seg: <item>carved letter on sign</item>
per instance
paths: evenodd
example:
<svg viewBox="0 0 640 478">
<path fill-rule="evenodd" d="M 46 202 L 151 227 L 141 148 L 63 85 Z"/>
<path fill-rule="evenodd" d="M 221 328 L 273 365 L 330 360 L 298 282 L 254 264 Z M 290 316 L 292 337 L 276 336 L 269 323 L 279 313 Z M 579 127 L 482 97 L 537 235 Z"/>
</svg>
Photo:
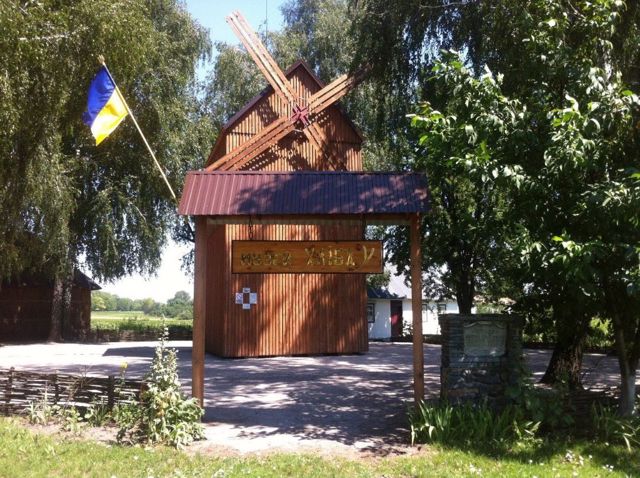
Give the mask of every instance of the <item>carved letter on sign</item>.
<svg viewBox="0 0 640 478">
<path fill-rule="evenodd" d="M 382 273 L 382 241 L 239 241 L 233 241 L 232 248 L 232 273 Z"/>
</svg>

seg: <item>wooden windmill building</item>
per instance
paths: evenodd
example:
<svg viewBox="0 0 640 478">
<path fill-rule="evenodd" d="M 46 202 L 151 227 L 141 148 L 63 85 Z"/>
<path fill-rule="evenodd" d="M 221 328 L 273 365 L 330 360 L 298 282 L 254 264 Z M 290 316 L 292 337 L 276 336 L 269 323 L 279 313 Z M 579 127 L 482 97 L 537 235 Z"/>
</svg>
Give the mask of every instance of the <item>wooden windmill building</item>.
<svg viewBox="0 0 640 478">
<path fill-rule="evenodd" d="M 367 220 L 413 223 L 417 232 L 417 214 L 426 209 L 426 183 L 420 175 L 398 175 L 363 173 L 361 151 L 362 135 L 335 103 L 360 82 L 365 72 L 342 76 L 325 86 L 302 60 L 283 73 L 241 15 L 235 12 L 227 20 L 271 84 L 225 124 L 203 170 L 188 173 L 178 212 L 196 217 L 196 251 L 194 309 L 194 396 L 202 397 L 203 352 L 198 331 L 203 331 L 206 351 L 223 357 L 249 357 L 278 355 L 359 353 L 368 351 L 365 272 L 382 271 L 381 244 L 363 240 Z"/>
<path fill-rule="evenodd" d="M 232 274 L 230 261 L 232 242 L 236 240 L 355 240 L 363 238 L 363 225 L 298 225 L 256 224 L 212 224 L 209 247 L 213 252 L 210 283 L 219 284 L 207 306 L 206 350 L 224 357 L 363 352 L 368 348 L 365 314 L 366 292 L 363 274 Z M 344 77 L 339 79 L 342 90 L 328 90 L 333 96 L 316 96 L 325 86 L 303 61 L 298 61 L 283 74 L 240 15 L 235 13 L 228 20 L 272 85 L 254 98 L 225 125 L 209 157 L 206 169 L 210 171 L 267 171 L 362 170 L 361 144 L 363 139 L 357 128 L 335 104 L 336 99 L 350 89 L 355 79 Z M 228 299 L 244 289 L 249 289 L 258 295 L 259 304 L 246 311 Z"/>
</svg>

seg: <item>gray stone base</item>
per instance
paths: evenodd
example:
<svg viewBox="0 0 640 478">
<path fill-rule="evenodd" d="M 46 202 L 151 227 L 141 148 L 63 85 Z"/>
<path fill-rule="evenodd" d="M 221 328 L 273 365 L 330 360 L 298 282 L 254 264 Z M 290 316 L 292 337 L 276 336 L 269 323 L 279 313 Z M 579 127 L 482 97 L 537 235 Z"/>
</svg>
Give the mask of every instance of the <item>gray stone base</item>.
<svg viewBox="0 0 640 478">
<path fill-rule="evenodd" d="M 509 401 L 506 396 L 507 387 L 519 385 L 522 356 L 521 333 L 521 320 L 518 316 L 500 315 L 478 315 L 446 314 L 439 317 L 442 336 L 441 381 L 441 399 L 450 403 L 470 402 L 479 403 L 486 400 L 490 406 L 500 408 Z"/>
</svg>

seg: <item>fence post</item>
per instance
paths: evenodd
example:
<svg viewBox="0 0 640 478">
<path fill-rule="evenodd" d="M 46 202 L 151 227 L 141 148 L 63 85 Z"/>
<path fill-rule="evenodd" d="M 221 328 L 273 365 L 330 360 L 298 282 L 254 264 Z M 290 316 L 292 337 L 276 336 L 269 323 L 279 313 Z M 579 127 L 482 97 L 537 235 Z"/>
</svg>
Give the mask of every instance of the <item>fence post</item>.
<svg viewBox="0 0 640 478">
<path fill-rule="evenodd" d="M 115 382 L 113 374 L 108 376 L 107 393 L 107 406 L 109 410 L 112 410 L 114 406 L 115 398 Z"/>
<path fill-rule="evenodd" d="M 5 414 L 9 416 L 9 411 L 11 399 L 12 386 L 14 371 L 14 367 L 10 367 L 7 383 L 5 390 Z"/>
<path fill-rule="evenodd" d="M 59 387 L 57 370 L 54 374 L 53 378 L 54 390 L 54 404 L 57 405 L 59 401 Z"/>
</svg>

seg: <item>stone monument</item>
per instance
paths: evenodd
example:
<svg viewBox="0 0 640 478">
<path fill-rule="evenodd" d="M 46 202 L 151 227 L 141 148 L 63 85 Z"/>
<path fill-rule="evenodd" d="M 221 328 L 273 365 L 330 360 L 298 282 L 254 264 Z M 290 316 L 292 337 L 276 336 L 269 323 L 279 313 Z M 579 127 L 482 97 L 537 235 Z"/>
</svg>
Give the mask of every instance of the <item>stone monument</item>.
<svg viewBox="0 0 640 478">
<path fill-rule="evenodd" d="M 509 386 L 516 386 L 520 379 L 522 354 L 521 332 L 522 322 L 520 316 L 510 315 L 486 314 L 471 315 L 459 314 L 444 314 L 439 317 L 442 339 L 441 366 L 441 399 L 450 403 L 470 402 L 477 403 L 486 400 L 492 407 L 501 408 L 507 403 L 506 391 Z"/>
</svg>

